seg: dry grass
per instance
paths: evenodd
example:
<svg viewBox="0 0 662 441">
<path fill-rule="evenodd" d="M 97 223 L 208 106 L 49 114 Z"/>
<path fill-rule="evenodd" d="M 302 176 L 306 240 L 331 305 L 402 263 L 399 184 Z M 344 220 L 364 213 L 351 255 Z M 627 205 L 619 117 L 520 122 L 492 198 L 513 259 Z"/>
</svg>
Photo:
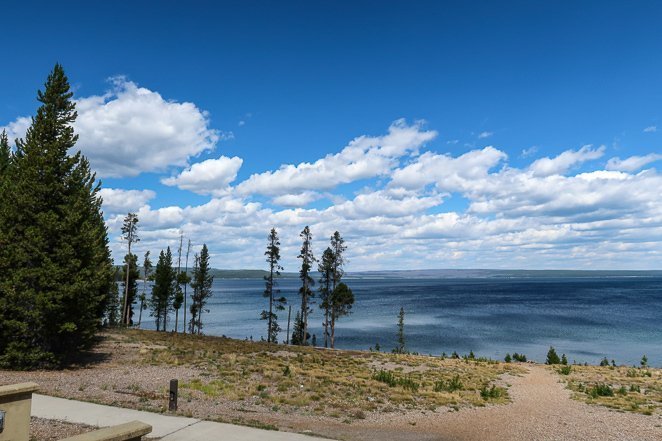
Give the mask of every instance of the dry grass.
<svg viewBox="0 0 662 441">
<path fill-rule="evenodd" d="M 524 371 L 515 365 L 495 362 L 442 359 L 427 356 L 399 355 L 358 351 L 338 351 L 250 342 L 214 337 L 199 337 L 132 330 L 108 335 L 109 339 L 119 340 L 141 347 L 138 363 L 160 366 L 190 366 L 202 373 L 180 385 L 180 400 L 200 400 L 245 402 L 247 408 L 256 406 L 265 407 L 277 412 L 332 416 L 344 419 L 364 419 L 367 412 L 390 412 L 403 409 L 421 409 L 432 410 L 440 406 L 464 407 L 507 402 L 509 398 L 505 389 L 499 389 L 500 396 L 481 397 L 480 391 L 493 384 L 504 373 L 518 374 Z M 399 383 L 389 385 L 375 378 L 380 371 L 389 372 Z M 449 391 L 443 388 L 456 377 L 461 383 L 459 390 Z"/>
<path fill-rule="evenodd" d="M 623 366 L 617 367 L 583 366 L 571 366 L 569 375 L 560 375 L 567 383 L 568 388 L 573 391 L 574 398 L 592 404 L 596 404 L 622 411 L 630 411 L 650 415 L 657 413 L 662 413 L 662 369 L 648 368 L 636 368 Z"/>
</svg>

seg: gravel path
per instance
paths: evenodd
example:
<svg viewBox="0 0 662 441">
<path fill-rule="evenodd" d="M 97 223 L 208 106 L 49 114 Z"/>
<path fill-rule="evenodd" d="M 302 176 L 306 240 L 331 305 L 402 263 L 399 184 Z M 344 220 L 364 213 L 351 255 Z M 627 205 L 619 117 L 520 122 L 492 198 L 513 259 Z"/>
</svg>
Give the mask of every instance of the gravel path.
<svg viewBox="0 0 662 441">
<path fill-rule="evenodd" d="M 441 415 L 437 418 L 431 418 L 417 421 L 416 428 L 424 432 L 437 432 L 440 436 L 429 439 L 498 441 L 509 440 L 515 441 L 572 440 L 627 441 L 662 440 L 662 415 L 647 416 L 633 413 L 612 411 L 604 407 L 588 405 L 571 399 L 570 394 L 558 377 L 541 366 L 530 366 L 528 374 L 521 377 L 511 377 L 506 380 L 513 385 L 510 390 L 513 401 L 511 405 L 469 409 Z"/>
</svg>

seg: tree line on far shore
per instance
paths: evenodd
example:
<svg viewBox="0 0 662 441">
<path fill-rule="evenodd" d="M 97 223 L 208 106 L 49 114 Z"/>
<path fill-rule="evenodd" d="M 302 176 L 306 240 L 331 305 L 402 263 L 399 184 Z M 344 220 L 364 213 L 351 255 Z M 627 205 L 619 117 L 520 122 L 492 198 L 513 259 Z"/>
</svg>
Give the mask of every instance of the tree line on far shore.
<svg viewBox="0 0 662 441">
<path fill-rule="evenodd" d="M 134 213 L 127 213 L 122 228 L 122 237 L 127 243 L 128 249 L 121 272 L 114 277 L 122 282 L 121 294 L 116 283 L 113 287 L 105 314 L 105 325 L 110 326 L 141 326 L 143 310 L 149 309 L 157 331 L 166 331 L 172 312 L 175 316 L 171 331 L 180 332 L 179 313 L 183 307 L 183 333 L 201 334 L 203 327 L 203 313 L 208 311 L 205 304 L 212 294 L 213 277 L 206 243 L 193 258 L 193 267 L 189 277 L 189 262 L 191 243 L 189 239 L 182 266 L 184 238 L 181 234 L 176 265 L 170 247 L 161 251 L 155 269 L 151 261 L 149 250 L 145 253 L 142 265 L 142 275 L 138 263 L 138 256 L 131 252 L 132 246 L 140 240 L 138 233 L 138 216 Z M 301 302 L 290 334 L 291 314 L 293 308 L 289 307 L 285 343 L 297 345 L 317 345 L 316 336 L 311 337 L 309 330 L 309 318 L 313 311 L 314 286 L 316 282 L 312 277 L 313 265 L 318 262 L 319 281 L 319 307 L 323 311 L 324 347 L 335 347 L 336 323 L 342 317 L 350 313 L 354 302 L 354 296 L 350 288 L 343 282 L 345 242 L 337 230 L 330 238 L 330 243 L 319 262 L 313 255 L 311 230 L 306 226 L 300 234 L 302 246 L 298 257 L 301 261 L 299 294 Z M 279 314 L 288 304 L 288 299 L 281 294 L 277 283 L 283 269 L 280 263 L 280 239 L 274 227 L 268 235 L 265 254 L 268 267 L 263 295 L 267 300 L 267 308 L 260 313 L 260 319 L 267 321 L 266 342 L 278 343 L 278 335 L 283 330 L 279 322 Z M 152 281 L 151 296 L 147 297 L 147 282 Z M 137 324 L 134 319 L 134 304 L 138 311 Z M 143 282 L 140 294 L 137 281 L 142 278 Z M 189 284 L 192 290 L 187 310 Z M 187 311 L 191 316 L 187 322 Z"/>
</svg>

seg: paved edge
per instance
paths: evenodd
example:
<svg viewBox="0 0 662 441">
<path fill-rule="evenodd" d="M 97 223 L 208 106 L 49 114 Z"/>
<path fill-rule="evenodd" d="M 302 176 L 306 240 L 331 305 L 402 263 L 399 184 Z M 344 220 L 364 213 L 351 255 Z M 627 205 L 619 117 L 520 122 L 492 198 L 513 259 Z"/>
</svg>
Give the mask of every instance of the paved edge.
<svg viewBox="0 0 662 441">
<path fill-rule="evenodd" d="M 31 415 L 39 418 L 60 420 L 99 427 L 104 427 L 122 424 L 134 420 L 138 420 L 152 426 L 152 432 L 145 438 L 160 438 L 164 441 L 215 441 L 221 439 L 225 441 L 251 441 L 255 440 L 266 441 L 328 441 L 330 440 L 296 433 L 273 431 L 183 417 L 122 408 L 36 394 L 33 394 Z"/>
</svg>

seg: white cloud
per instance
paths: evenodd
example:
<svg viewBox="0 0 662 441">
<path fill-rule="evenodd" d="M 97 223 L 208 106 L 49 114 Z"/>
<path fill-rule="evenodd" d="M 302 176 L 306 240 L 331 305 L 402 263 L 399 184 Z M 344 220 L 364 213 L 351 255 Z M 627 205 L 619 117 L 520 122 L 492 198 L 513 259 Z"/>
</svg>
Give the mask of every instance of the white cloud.
<svg viewBox="0 0 662 441">
<path fill-rule="evenodd" d="M 235 180 L 237 173 L 244 161 L 238 157 L 231 157 L 221 156 L 217 159 L 210 159 L 196 163 L 184 170 L 177 176 L 167 178 L 160 180 L 164 185 L 173 186 L 200 194 L 222 195 L 228 192 L 230 183 Z"/>
<path fill-rule="evenodd" d="M 419 156 L 416 161 L 403 168 L 396 170 L 392 175 L 392 186 L 413 189 L 420 188 L 434 182 L 439 190 L 446 191 L 456 191 L 464 189 L 468 181 L 474 180 L 486 177 L 489 170 L 496 166 L 508 157 L 505 153 L 489 145 L 481 150 L 473 150 L 458 157 L 427 152 Z"/>
<path fill-rule="evenodd" d="M 482 131 L 478 136 L 479 139 L 485 139 L 490 137 L 493 136 L 493 132 L 486 131 Z"/>
<path fill-rule="evenodd" d="M 436 137 L 437 132 L 423 130 L 421 122 L 409 126 L 404 120 L 399 120 L 390 125 L 388 135 L 376 137 L 362 136 L 354 139 L 340 153 L 328 155 L 312 163 L 288 164 L 275 171 L 269 171 L 253 175 L 236 187 L 237 192 L 242 195 L 257 194 L 273 196 L 302 193 L 307 191 L 328 190 L 338 185 L 369 178 L 385 175 L 398 165 L 399 159 L 405 154 L 415 152 L 427 142 Z"/>
<path fill-rule="evenodd" d="M 275 197 L 271 200 L 274 204 L 286 207 L 302 207 L 307 205 L 314 201 L 321 199 L 323 195 L 317 192 L 310 191 L 306 191 L 301 193 L 295 194 L 286 194 Z"/>
<path fill-rule="evenodd" d="M 122 77 L 112 78 L 113 89 L 104 95 L 79 98 L 77 102 L 78 117 L 73 127 L 80 138 L 75 148 L 79 149 L 86 155 L 97 174 L 104 177 L 118 177 L 135 176 L 143 172 L 163 171 L 170 166 L 186 166 L 189 159 L 214 148 L 219 139 L 232 137 L 231 133 L 222 133 L 209 127 L 209 115 L 190 102 L 177 102 L 166 100 L 158 93 L 136 85 Z M 14 138 L 24 137 L 30 118 L 19 118 L 8 125 L 10 135 Z"/>
<path fill-rule="evenodd" d="M 594 150 L 591 145 L 587 145 L 578 150 L 567 150 L 553 158 L 546 157 L 537 160 L 530 165 L 529 169 L 535 176 L 547 176 L 564 173 L 574 166 L 590 160 L 599 159 L 604 153 L 606 147 L 602 146 Z"/>
<path fill-rule="evenodd" d="M 657 127 L 655 126 L 649 126 L 645 128 L 644 127 L 643 132 L 648 133 L 652 133 L 657 131 Z"/>
<path fill-rule="evenodd" d="M 607 170 L 612 170 L 632 172 L 638 170 L 651 163 L 662 159 L 662 154 L 652 153 L 644 156 L 632 156 L 623 160 L 617 157 L 609 159 L 606 166 Z"/>
<path fill-rule="evenodd" d="M 136 212 L 148 202 L 156 196 L 155 192 L 151 190 L 128 190 L 112 188 L 102 188 L 99 193 L 103 200 L 103 210 L 106 215 L 113 214 L 125 214 L 129 212 Z"/>
<path fill-rule="evenodd" d="M 233 173 L 219 173 L 219 187 L 224 189 L 202 205 L 151 208 L 145 199 L 138 210 L 142 237 L 138 251 L 177 246 L 180 230 L 197 245 L 207 243 L 212 253 L 214 267 L 263 268 L 262 256 L 269 228 L 276 227 L 280 233 L 282 261 L 287 271 L 296 271 L 300 244 L 298 234 L 305 225 L 312 227 L 315 254 L 322 253 L 332 232 L 339 230 L 348 242 L 348 270 L 436 267 L 531 268 L 656 268 L 662 253 L 662 204 L 659 199 L 662 178 L 653 167 L 639 172 L 643 158 L 651 159 L 655 154 L 608 162 L 616 169 L 605 170 L 587 163 L 580 174 L 572 168 L 601 156 L 605 148 L 570 150 L 552 158 L 542 158 L 518 169 L 508 165 L 506 153 L 491 146 L 457 155 L 418 151 L 434 134 L 400 122 L 384 137 L 358 137 L 341 151 L 310 163 L 287 166 L 256 175 L 232 188 Z M 211 192 L 215 178 L 201 179 L 207 166 L 216 171 L 217 159 L 194 165 L 171 180 L 185 181 L 199 191 Z M 358 181 L 365 176 L 380 177 L 352 197 L 333 187 L 339 183 Z M 109 229 L 117 236 L 123 214 L 108 218 Z M 271 197 L 271 205 L 262 205 L 251 198 L 255 192 Z M 243 185 L 259 183 L 272 190 L 237 190 Z M 320 197 L 330 202 L 325 208 L 305 208 Z M 358 172 L 350 166 L 368 162 L 368 172 Z M 112 250 L 121 252 L 121 243 L 115 239 Z"/>
</svg>

